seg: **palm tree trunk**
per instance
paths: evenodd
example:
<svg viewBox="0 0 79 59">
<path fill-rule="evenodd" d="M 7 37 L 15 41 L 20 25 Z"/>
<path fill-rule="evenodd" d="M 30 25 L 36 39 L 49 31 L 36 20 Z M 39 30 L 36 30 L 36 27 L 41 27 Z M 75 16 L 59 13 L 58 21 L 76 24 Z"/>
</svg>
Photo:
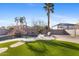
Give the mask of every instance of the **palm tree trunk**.
<svg viewBox="0 0 79 59">
<path fill-rule="evenodd" d="M 50 29 L 50 10 L 48 8 L 48 16 L 47 14 L 48 18 L 48 32 Z"/>
</svg>

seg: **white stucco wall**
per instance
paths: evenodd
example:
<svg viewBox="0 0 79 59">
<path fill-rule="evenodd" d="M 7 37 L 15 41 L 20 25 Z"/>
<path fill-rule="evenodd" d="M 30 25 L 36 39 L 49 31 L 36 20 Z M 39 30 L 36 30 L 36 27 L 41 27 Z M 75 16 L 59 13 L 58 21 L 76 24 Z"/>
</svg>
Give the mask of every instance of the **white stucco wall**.
<svg viewBox="0 0 79 59">
<path fill-rule="evenodd" d="M 69 34 L 74 35 L 75 34 L 75 30 L 73 29 L 71 30 L 66 30 Z M 79 35 L 79 29 L 76 30 L 76 35 Z"/>
</svg>

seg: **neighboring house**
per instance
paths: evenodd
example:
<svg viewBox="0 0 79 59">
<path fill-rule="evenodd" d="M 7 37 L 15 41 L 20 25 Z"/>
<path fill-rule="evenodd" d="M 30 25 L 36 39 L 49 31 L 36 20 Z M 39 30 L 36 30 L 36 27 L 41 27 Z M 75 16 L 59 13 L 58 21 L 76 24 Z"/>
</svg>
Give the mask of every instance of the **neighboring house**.
<svg viewBox="0 0 79 59">
<path fill-rule="evenodd" d="M 57 27 L 57 29 L 74 29 L 76 25 L 76 24 L 64 23 L 60 23 L 56 25 L 53 27 Z"/>
<path fill-rule="evenodd" d="M 8 32 L 8 30 L 4 29 L 0 29 L 0 35 L 6 35 Z"/>
</svg>

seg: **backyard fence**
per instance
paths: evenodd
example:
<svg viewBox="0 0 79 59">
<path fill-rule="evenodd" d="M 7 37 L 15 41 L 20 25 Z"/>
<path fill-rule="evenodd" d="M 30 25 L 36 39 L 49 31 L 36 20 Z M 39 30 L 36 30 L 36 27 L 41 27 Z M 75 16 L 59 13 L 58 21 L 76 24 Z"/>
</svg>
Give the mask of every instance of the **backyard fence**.
<svg viewBox="0 0 79 59">
<path fill-rule="evenodd" d="M 15 37 L 7 35 L 3 35 L 1 36 L 0 37 L 0 41 L 7 40 L 15 38 Z"/>
</svg>

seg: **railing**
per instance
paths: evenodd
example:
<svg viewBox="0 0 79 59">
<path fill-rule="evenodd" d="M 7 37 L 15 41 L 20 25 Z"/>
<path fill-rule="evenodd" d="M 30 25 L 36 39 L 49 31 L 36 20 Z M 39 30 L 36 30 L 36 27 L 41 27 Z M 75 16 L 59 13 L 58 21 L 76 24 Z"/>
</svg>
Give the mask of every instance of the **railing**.
<svg viewBox="0 0 79 59">
<path fill-rule="evenodd" d="M 7 40 L 15 38 L 15 37 L 7 35 L 1 35 L 0 37 L 0 41 Z"/>
<path fill-rule="evenodd" d="M 11 35 L 1 35 L 0 37 L 0 41 L 9 40 L 16 38 L 20 38 L 20 37 L 15 36 Z M 28 37 L 37 37 L 37 35 L 27 34 L 29 35 L 23 35 L 22 34 L 21 39 L 23 37 L 27 38 Z"/>
</svg>

